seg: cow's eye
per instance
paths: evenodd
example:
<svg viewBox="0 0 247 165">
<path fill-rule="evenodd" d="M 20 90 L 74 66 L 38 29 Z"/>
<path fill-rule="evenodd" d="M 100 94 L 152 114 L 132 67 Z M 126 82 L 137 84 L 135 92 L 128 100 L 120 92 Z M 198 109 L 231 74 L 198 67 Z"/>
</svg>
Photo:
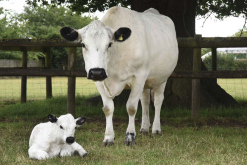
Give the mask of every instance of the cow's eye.
<svg viewBox="0 0 247 165">
<path fill-rule="evenodd" d="M 85 44 L 83 43 L 82 42 L 82 47 L 85 48 Z"/>
<path fill-rule="evenodd" d="M 64 129 L 63 128 L 60 124 L 60 129 Z"/>
<path fill-rule="evenodd" d="M 108 47 L 109 49 L 112 45 L 112 41 L 111 43 L 109 43 Z"/>
<path fill-rule="evenodd" d="M 74 128 L 77 129 L 77 127 Z"/>
</svg>

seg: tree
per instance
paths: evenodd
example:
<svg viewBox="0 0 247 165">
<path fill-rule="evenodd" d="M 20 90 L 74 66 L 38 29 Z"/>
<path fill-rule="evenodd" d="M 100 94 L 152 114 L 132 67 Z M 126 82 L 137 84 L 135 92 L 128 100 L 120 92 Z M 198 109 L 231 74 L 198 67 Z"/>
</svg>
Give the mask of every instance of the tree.
<svg viewBox="0 0 247 165">
<path fill-rule="evenodd" d="M 247 10 L 247 0 L 176 0 L 178 1 L 170 0 L 145 0 L 141 1 L 135 0 L 113 0 L 109 1 L 105 0 L 92 1 L 84 0 L 79 1 L 69 0 L 58 0 L 53 3 L 55 6 L 62 3 L 68 5 L 70 8 L 78 13 L 89 11 L 93 12 L 97 10 L 102 11 L 116 5 L 121 5 L 126 7 L 130 5 L 131 9 L 142 12 L 151 7 L 157 9 L 162 14 L 169 16 L 174 21 L 177 37 L 193 37 L 195 34 L 195 17 L 199 16 L 206 19 L 213 13 L 217 18 L 222 19 L 228 16 L 243 16 L 246 20 Z M 166 87 L 165 96 L 165 101 L 167 105 L 171 105 L 190 106 L 191 102 L 191 79 L 169 79 Z M 218 105 L 233 105 L 237 102 L 219 86 L 214 80 L 206 79 L 201 79 L 201 106 Z M 192 58 L 193 50 L 188 48 L 179 48 L 179 53 L 180 51 L 178 63 L 176 70 L 192 71 Z M 27 0 L 28 3 L 36 5 L 36 0 Z M 201 70 L 207 70 L 204 64 L 202 64 Z M 47 3 L 47 0 L 40 0 L 44 3 Z"/>
</svg>

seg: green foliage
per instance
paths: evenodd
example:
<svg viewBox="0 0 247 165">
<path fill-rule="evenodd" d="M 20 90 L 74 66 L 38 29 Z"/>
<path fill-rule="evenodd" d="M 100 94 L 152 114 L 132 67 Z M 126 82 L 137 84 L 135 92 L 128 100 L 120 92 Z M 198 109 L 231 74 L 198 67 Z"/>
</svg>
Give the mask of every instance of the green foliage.
<svg viewBox="0 0 247 165">
<path fill-rule="evenodd" d="M 246 70 L 247 62 L 245 59 L 243 59 L 241 58 L 245 58 L 245 55 L 241 54 L 229 54 L 218 52 L 217 53 L 217 70 Z M 207 56 L 203 61 L 208 70 L 211 70 L 212 62 L 212 56 Z M 242 59 L 242 60 L 238 60 L 240 59 Z M 236 56 L 236 60 L 235 58 Z"/>
<path fill-rule="evenodd" d="M 217 18 L 221 19 L 228 16 L 235 16 L 237 17 L 242 14 L 244 18 L 245 17 L 247 13 L 247 0 L 196 0 L 197 3 L 196 12 L 198 16 L 207 17 L 207 15 L 213 13 L 216 17 Z M 109 9 L 110 7 L 117 6 L 121 6 L 126 7 L 131 5 L 131 0 L 99 0 L 95 1 L 83 0 L 78 1 L 72 0 L 55 0 L 57 1 L 52 1 L 52 5 L 55 6 L 63 4 L 70 8 L 73 12 L 74 11 L 78 13 L 89 12 L 95 12 L 96 10 L 103 11 Z M 45 5 L 48 5 L 49 0 L 27 0 L 27 3 L 33 6 L 37 6 L 37 2 L 41 2 Z M 162 1 L 166 1 L 168 0 L 164 0 Z M 180 3 L 182 2 L 177 2 Z"/>
<path fill-rule="evenodd" d="M 27 38 L 36 39 L 40 38 L 45 39 L 61 39 L 60 33 L 60 29 L 65 26 L 70 26 L 76 29 L 80 29 L 90 23 L 92 20 L 97 18 L 86 17 L 82 17 L 79 15 L 75 15 L 72 11 L 65 7 L 61 6 L 54 7 L 50 6 L 42 6 L 36 7 L 26 6 L 23 13 L 19 14 L 14 13 L 13 11 L 9 11 L 5 12 L 5 16 L 0 22 L 0 29 L 1 33 L 0 38 Z M 59 48 L 51 48 L 52 58 L 52 68 L 62 68 L 61 64 L 63 59 L 67 59 L 68 49 L 63 47 Z M 22 52 L 17 52 L 1 51 L 1 55 L 0 58 L 5 59 L 21 59 Z M 33 59 L 44 58 L 44 53 L 38 52 L 29 52 L 28 59 Z M 77 56 L 82 58 L 82 52 L 78 50 Z M 4 13 L 3 8 L 0 8 L 0 13 Z"/>
<path fill-rule="evenodd" d="M 74 11 L 78 14 L 80 14 L 86 12 L 96 12 L 96 10 L 103 11 L 115 6 L 122 5 L 120 6 L 126 7 L 130 5 L 130 0 L 98 0 L 94 1 L 84 0 L 76 0 L 78 1 L 72 0 L 55 0 L 57 1 L 52 1 L 52 5 L 55 7 L 60 5 L 62 4 Z M 27 0 L 26 2 L 30 5 L 36 7 L 38 6 L 37 2 L 42 2 L 43 5 L 49 5 L 50 0 Z"/>
<path fill-rule="evenodd" d="M 222 18 L 230 16 L 234 16 L 237 17 L 241 15 L 241 13 L 243 17 L 246 17 L 247 11 L 247 0 L 197 0 L 197 6 L 196 11 L 198 16 L 207 17 L 207 13 L 208 14 L 214 13 L 216 18 L 222 19 Z"/>
<path fill-rule="evenodd" d="M 202 48 L 201 51 L 201 56 L 202 56 L 210 52 L 211 52 L 211 48 Z"/>
<path fill-rule="evenodd" d="M 241 30 L 240 30 L 231 36 L 234 37 L 247 37 L 247 27 L 245 27 Z M 241 32 L 242 32 L 242 33 L 241 34 Z"/>
</svg>

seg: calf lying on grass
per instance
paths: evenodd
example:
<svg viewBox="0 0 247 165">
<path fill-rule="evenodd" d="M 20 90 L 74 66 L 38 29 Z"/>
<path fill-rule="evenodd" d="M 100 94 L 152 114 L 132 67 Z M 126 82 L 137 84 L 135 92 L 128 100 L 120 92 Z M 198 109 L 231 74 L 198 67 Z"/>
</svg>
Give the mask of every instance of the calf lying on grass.
<svg viewBox="0 0 247 165">
<path fill-rule="evenodd" d="M 74 135 L 75 130 L 76 128 L 81 126 L 86 120 L 85 118 L 81 117 L 74 119 L 74 117 L 70 114 L 66 114 L 68 115 L 63 115 L 58 118 L 56 116 L 52 115 L 47 115 L 50 122 L 37 124 L 32 131 L 29 142 L 29 147 L 28 153 L 30 158 L 40 160 L 55 157 L 60 155 L 61 156 L 70 156 L 76 152 L 78 152 L 80 156 L 84 157 L 88 154 L 87 153 L 83 148 L 82 146 L 75 142 Z"/>
</svg>

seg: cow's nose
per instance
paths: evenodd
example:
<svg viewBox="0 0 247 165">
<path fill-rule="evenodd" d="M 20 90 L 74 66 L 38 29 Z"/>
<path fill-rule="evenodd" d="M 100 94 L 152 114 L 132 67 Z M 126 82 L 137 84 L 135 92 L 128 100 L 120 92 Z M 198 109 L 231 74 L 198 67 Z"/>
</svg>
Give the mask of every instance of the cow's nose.
<svg viewBox="0 0 247 165">
<path fill-rule="evenodd" d="M 66 142 L 70 144 L 74 143 L 75 139 L 74 137 L 67 137 L 66 140 Z"/>
<path fill-rule="evenodd" d="M 101 68 L 94 68 L 89 70 L 88 79 L 91 79 L 95 81 L 100 81 L 106 79 L 104 78 L 108 78 L 107 77 L 105 70 Z"/>
</svg>

